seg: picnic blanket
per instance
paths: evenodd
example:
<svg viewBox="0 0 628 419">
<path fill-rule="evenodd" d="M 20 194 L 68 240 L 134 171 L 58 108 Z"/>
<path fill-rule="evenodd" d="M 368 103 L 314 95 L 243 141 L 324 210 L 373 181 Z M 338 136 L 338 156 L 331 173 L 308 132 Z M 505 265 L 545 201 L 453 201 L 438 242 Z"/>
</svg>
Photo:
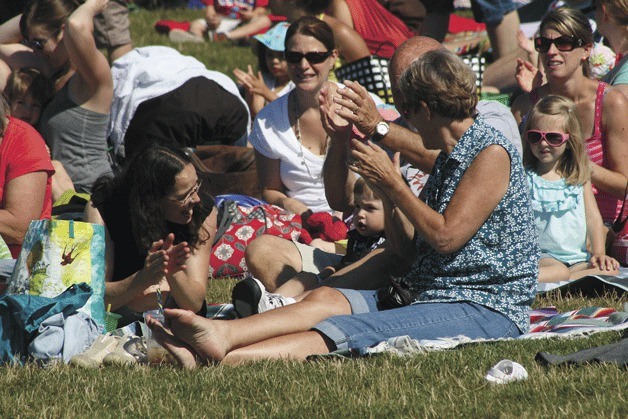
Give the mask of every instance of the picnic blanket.
<svg viewBox="0 0 628 419">
<path fill-rule="evenodd" d="M 439 350 L 452 349 L 464 344 L 486 342 L 529 339 L 566 338 L 584 337 L 599 332 L 628 329 L 628 302 L 622 311 L 618 311 L 613 308 L 595 307 L 588 307 L 563 313 L 559 313 L 555 306 L 530 310 L 530 332 L 522 335 L 515 339 L 511 338 L 495 339 L 472 339 L 462 335 L 450 338 L 444 338 L 432 340 L 418 340 L 412 339 L 408 336 L 400 336 L 383 341 L 375 346 L 335 351 L 328 355 L 323 356 L 359 357 L 387 353 L 398 355 L 411 355 Z"/>
</svg>

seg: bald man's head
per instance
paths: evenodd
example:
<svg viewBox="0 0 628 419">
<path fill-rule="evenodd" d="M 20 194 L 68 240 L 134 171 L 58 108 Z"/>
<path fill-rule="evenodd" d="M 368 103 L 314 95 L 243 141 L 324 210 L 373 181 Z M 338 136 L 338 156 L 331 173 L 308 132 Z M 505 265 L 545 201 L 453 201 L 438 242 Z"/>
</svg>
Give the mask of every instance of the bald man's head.
<svg viewBox="0 0 628 419">
<path fill-rule="evenodd" d="M 444 48 L 441 43 L 430 37 L 416 36 L 407 40 L 400 45 L 393 55 L 389 64 L 389 75 L 394 99 L 399 98 L 398 83 L 402 73 L 409 67 L 412 62 L 428 51 L 438 50 Z"/>
</svg>

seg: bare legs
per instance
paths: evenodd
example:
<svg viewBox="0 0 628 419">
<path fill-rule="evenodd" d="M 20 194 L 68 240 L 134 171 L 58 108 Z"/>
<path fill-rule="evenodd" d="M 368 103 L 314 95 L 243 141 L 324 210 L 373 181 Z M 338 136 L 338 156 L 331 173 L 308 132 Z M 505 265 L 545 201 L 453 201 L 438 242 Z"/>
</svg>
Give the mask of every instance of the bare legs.
<svg viewBox="0 0 628 419">
<path fill-rule="evenodd" d="M 260 280 L 269 292 L 274 292 L 280 286 L 293 277 L 302 270 L 301 256 L 296 246 L 291 241 L 270 235 L 262 235 L 247 245 L 245 255 L 245 259 L 249 270 L 254 277 Z"/>
<path fill-rule="evenodd" d="M 515 10 L 505 15 L 499 24 L 487 24 L 487 33 L 491 42 L 491 45 L 495 59 L 498 59 L 513 53 L 519 49 L 517 35 L 519 30 L 520 24 L 519 16 L 517 10 Z"/>
<path fill-rule="evenodd" d="M 538 282 L 556 282 L 565 281 L 569 280 L 570 273 L 568 268 L 561 262 L 555 259 L 551 258 L 542 258 L 539 263 L 539 273 Z"/>
<path fill-rule="evenodd" d="M 555 282 L 575 280 L 588 275 L 616 275 L 619 273 L 617 269 L 607 270 L 602 269 L 593 266 L 589 263 L 579 263 L 569 267 L 566 266 L 561 262 L 550 257 L 541 259 L 539 264 L 540 268 L 538 282 Z"/>
<path fill-rule="evenodd" d="M 239 363 L 253 360 L 283 358 L 302 359 L 311 354 L 327 353 L 332 347 L 319 333 L 308 330 L 321 321 L 332 316 L 351 313 L 350 305 L 343 295 L 336 290 L 324 287 L 311 292 L 301 302 L 242 319 L 227 321 L 206 319 L 186 310 L 166 309 L 165 314 L 170 323 L 171 334 L 165 330 L 155 321 L 149 321 L 148 325 L 155 333 L 155 338 L 164 345 L 182 365 L 189 367 L 194 366 L 194 354 L 207 362 Z"/>
</svg>

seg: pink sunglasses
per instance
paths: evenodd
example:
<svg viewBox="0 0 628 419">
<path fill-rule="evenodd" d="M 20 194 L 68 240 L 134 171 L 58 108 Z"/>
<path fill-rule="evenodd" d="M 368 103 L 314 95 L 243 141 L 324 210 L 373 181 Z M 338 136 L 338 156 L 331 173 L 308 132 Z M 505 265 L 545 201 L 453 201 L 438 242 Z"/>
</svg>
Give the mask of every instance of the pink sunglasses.
<svg viewBox="0 0 628 419">
<path fill-rule="evenodd" d="M 534 130 L 528 130 L 526 134 L 527 141 L 532 144 L 536 144 L 544 139 L 550 146 L 555 147 L 559 147 L 569 139 L 569 134 L 562 133 L 558 132 L 550 132 Z"/>
</svg>

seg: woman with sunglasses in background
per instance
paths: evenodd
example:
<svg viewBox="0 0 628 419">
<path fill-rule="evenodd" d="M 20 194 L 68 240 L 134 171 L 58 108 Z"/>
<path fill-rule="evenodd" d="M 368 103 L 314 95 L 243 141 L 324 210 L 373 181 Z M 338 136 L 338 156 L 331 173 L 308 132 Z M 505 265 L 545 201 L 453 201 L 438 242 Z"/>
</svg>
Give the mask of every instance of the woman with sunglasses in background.
<svg viewBox="0 0 628 419">
<path fill-rule="evenodd" d="M 598 206 L 605 224 L 609 227 L 618 216 L 625 195 L 628 173 L 628 144 L 626 137 L 628 130 L 628 98 L 619 91 L 602 82 L 589 78 L 589 57 L 593 42 L 593 37 L 589 21 L 580 11 L 562 6 L 547 14 L 541 23 L 539 36 L 534 41 L 546 74 L 547 83 L 529 93 L 519 96 L 512 105 L 512 110 L 518 122 L 522 121 L 538 100 L 550 94 L 564 96 L 574 102 L 585 140 L 586 150 L 591 162 L 591 181 Z M 628 234 L 625 229 L 612 240 L 619 240 Z M 625 255 L 619 261 L 624 264 L 628 262 Z"/>
<path fill-rule="evenodd" d="M 112 174 L 107 151 L 106 133 L 113 94 L 113 85 L 111 73 L 106 57 L 97 49 L 93 34 L 93 18 L 106 8 L 108 0 L 41 0 L 28 3 L 20 21 L 21 33 L 36 55 L 42 55 L 54 73 L 52 77 L 57 93 L 43 111 L 38 128 L 50 149 L 52 158 L 61 162 L 72 180 L 77 191 L 90 192 L 94 182 L 99 176 Z"/>
<path fill-rule="evenodd" d="M 169 305 L 168 296 L 175 306 L 203 314 L 205 307 L 205 298 L 212 241 L 216 223 L 216 212 L 211 198 L 201 201 L 198 193 L 201 183 L 193 165 L 184 152 L 174 146 L 156 145 L 134 157 L 120 174 L 113 178 L 104 176 L 95 183 L 92 199 L 85 210 L 86 221 L 102 225 L 106 227 L 106 277 L 105 300 L 113 310 L 123 315 L 122 325 L 141 318 L 144 311 L 158 308 L 158 295 L 165 305 Z"/>
<path fill-rule="evenodd" d="M 312 212 L 332 212 L 325 197 L 322 173 L 322 169 L 329 144 L 329 139 L 322 125 L 318 99 L 321 88 L 326 81 L 338 55 L 331 29 L 324 21 L 311 17 L 303 17 L 290 25 L 286 34 L 284 55 L 288 65 L 288 73 L 295 87 L 289 94 L 280 97 L 261 110 L 255 120 L 249 141 L 255 149 L 258 173 L 262 190 L 262 196 L 268 203 L 277 205 L 296 214 L 305 215 Z"/>
<path fill-rule="evenodd" d="M 616 260 L 606 255 L 604 225 L 591 187 L 589 165 L 580 125 L 574 103 L 561 96 L 547 95 L 538 102 L 528 115 L 524 131 L 523 160 L 530 189 L 531 202 L 541 251 L 539 282 L 556 282 L 576 279 L 588 275 L 616 275 L 619 265 Z"/>
</svg>

